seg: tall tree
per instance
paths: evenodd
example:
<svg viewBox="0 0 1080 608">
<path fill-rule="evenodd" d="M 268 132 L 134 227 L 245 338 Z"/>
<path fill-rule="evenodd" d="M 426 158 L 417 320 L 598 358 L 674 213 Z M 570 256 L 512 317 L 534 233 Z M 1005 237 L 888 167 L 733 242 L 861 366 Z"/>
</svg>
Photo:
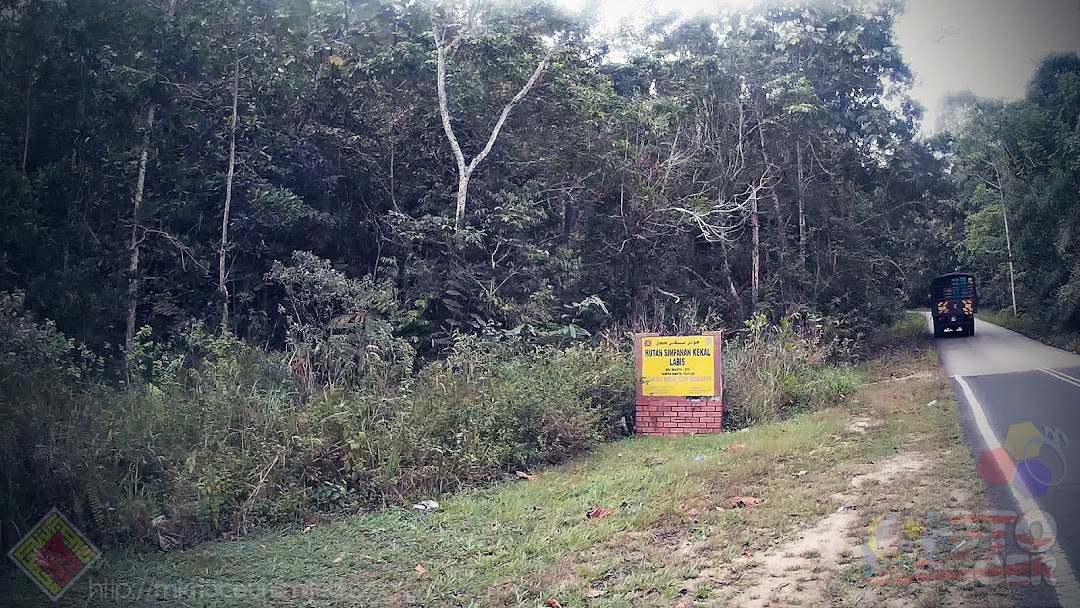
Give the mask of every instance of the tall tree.
<svg viewBox="0 0 1080 608">
<path fill-rule="evenodd" d="M 141 217 L 150 147 L 152 139 L 157 102 L 151 98 L 147 103 L 146 117 L 142 141 L 139 152 L 137 174 L 132 202 L 128 273 L 127 310 L 124 340 L 125 352 L 130 353 L 134 345 L 137 325 L 137 312 L 140 295 L 141 274 L 140 263 L 141 248 L 145 233 Z M 175 15 L 178 0 L 169 0 L 167 6 L 163 8 L 164 16 L 163 27 L 166 31 Z M 149 78 L 156 80 L 157 76 L 156 72 L 159 66 L 154 65 Z"/>
<path fill-rule="evenodd" d="M 139 153 L 137 174 L 132 203 L 128 274 L 127 309 L 124 344 L 126 352 L 130 353 L 134 345 L 137 322 L 137 310 L 139 299 L 139 289 L 141 280 L 139 263 L 143 238 L 143 227 L 141 221 L 141 213 L 144 194 L 148 159 L 157 105 L 151 101 L 147 111 L 142 142 Z"/>
<path fill-rule="evenodd" d="M 987 304 L 1011 308 L 1014 314 L 1031 314 L 1062 329 L 1080 328 L 1080 306 L 1074 302 L 1080 291 L 1080 245 L 1074 235 L 1080 227 L 1076 192 L 1080 192 L 1080 174 L 1075 144 L 1080 122 L 1080 59 L 1074 54 L 1057 54 L 1046 57 L 1037 67 L 1025 99 L 1009 102 L 975 99 L 956 133 L 954 151 L 962 194 L 961 209 L 966 237 L 962 253 L 965 262 L 985 272 Z"/>
<path fill-rule="evenodd" d="M 557 43 L 550 46 L 526 82 L 503 108 L 484 146 L 468 163 L 453 129 L 449 106 L 450 104 L 446 88 L 446 55 L 448 46 L 440 29 L 433 8 L 432 13 L 432 33 L 435 43 L 437 58 L 437 89 L 442 126 L 447 139 L 453 151 L 456 162 L 458 179 L 455 209 L 455 229 L 460 232 L 464 226 L 468 192 L 469 181 L 476 168 L 490 153 L 513 107 L 522 101 L 547 67 L 558 47 Z M 457 46 L 456 41 L 449 46 Z"/>
<path fill-rule="evenodd" d="M 233 67 L 232 100 L 229 134 L 229 152 L 225 196 L 223 206 L 220 244 L 218 262 L 218 289 L 221 299 L 221 328 L 223 332 L 229 331 L 229 294 L 226 282 L 227 278 L 227 266 L 228 236 L 235 170 L 236 152 L 236 133 L 238 109 L 239 91 L 240 59 L 239 53 L 237 49 Z"/>
</svg>

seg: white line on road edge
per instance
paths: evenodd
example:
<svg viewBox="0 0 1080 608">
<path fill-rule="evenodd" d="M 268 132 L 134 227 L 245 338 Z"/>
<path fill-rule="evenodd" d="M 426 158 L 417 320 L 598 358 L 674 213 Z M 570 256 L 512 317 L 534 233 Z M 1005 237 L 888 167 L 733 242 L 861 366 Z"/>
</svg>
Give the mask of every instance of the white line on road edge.
<svg viewBox="0 0 1080 608">
<path fill-rule="evenodd" d="M 1055 370 L 1047 369 L 1046 368 L 1038 370 L 1060 380 L 1074 385 L 1080 387 L 1080 379 L 1078 379 Z"/>
<path fill-rule="evenodd" d="M 1057 580 L 1054 588 L 1061 607 L 1080 606 L 1080 588 L 1071 565 L 1068 561 L 1059 543 L 1055 543 L 1046 551 L 1056 564 L 1054 573 Z M 993 432 L 983 409 L 966 380 L 960 375 L 953 376 L 961 388 L 971 408 L 979 432 L 988 450 L 1001 447 L 1001 443 Z M 1010 482 L 1007 486 L 1021 513 L 1041 510 L 1034 500 L 1019 493 Z"/>
</svg>

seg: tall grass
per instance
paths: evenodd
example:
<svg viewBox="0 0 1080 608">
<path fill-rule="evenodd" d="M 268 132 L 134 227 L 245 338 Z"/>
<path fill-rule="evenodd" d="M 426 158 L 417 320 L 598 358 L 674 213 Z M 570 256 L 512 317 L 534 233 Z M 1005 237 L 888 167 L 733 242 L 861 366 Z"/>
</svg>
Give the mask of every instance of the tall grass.
<svg viewBox="0 0 1080 608">
<path fill-rule="evenodd" d="M 8 346 L 0 356 L 0 414 L 8 423 L 0 434 L 0 456 L 4 545 L 9 546 L 47 509 L 57 505 L 102 544 L 144 543 L 170 550 L 224 534 L 244 534 L 255 527 L 301 521 L 321 513 L 349 514 L 480 485 L 520 470 L 563 461 L 629 432 L 633 426 L 634 373 L 627 340 L 605 340 L 602 345 L 538 346 L 515 340 L 460 336 L 445 357 L 415 369 L 408 347 L 382 330 L 326 340 L 316 333 L 300 349 L 270 353 L 228 335 L 211 334 L 195 326 L 180 339 L 164 344 L 144 329 L 130 357 L 126 383 L 105 382 L 99 362 L 50 326 L 27 317 L 15 296 L 0 300 L 0 339 Z M 859 379 L 851 367 L 831 365 L 837 345 L 811 323 L 770 325 L 760 316 L 727 343 L 725 352 L 727 428 L 780 420 L 833 403 L 854 391 Z M 344 355 L 355 359 L 348 369 L 330 366 Z"/>
<path fill-rule="evenodd" d="M 724 378 L 725 428 L 736 429 L 756 424 L 784 420 L 798 414 L 834 404 L 855 392 L 861 381 L 861 374 L 852 366 L 840 363 L 830 364 L 837 354 L 838 340 L 828 338 L 822 325 L 813 320 L 799 324 L 789 317 L 774 325 L 768 324 L 762 315 L 746 322 L 746 329 L 724 344 L 725 374 Z"/>
<path fill-rule="evenodd" d="M 196 327 L 175 344 L 159 345 L 144 331 L 131 358 L 131 383 L 118 387 L 88 377 L 75 346 L 48 324 L 36 324 L 12 300 L 6 301 L 0 331 L 13 350 L 0 359 L 0 413 L 9 423 L 0 439 L 4 494 L 0 515 L 14 538 L 51 506 L 57 505 L 104 543 L 141 541 L 171 549 L 224 533 L 245 533 L 255 526 L 296 521 L 318 512 L 345 513 L 438 494 L 495 479 L 516 470 L 564 460 L 625 432 L 632 424 L 633 370 L 627 353 L 604 347 L 532 347 L 519 343 L 462 337 L 449 355 L 414 372 L 397 369 L 403 380 L 389 387 L 382 382 L 335 383 L 310 394 L 306 377 L 298 378 L 289 354 L 266 352 L 232 337 L 209 334 Z M 384 356 L 370 354 L 365 373 L 385 375 Z"/>
</svg>

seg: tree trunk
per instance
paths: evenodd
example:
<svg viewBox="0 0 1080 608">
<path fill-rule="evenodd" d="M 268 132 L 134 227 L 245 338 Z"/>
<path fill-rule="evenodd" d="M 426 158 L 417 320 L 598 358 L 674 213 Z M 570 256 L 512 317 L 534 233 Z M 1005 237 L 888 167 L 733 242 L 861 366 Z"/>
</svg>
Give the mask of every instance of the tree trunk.
<svg viewBox="0 0 1080 608">
<path fill-rule="evenodd" d="M 26 172 L 28 157 L 28 151 L 31 128 L 32 86 L 36 77 L 32 71 L 28 78 L 25 98 L 25 115 L 24 138 L 22 154 L 21 168 L 25 175 Z"/>
<path fill-rule="evenodd" d="M 786 232 L 780 203 L 776 188 L 779 183 L 770 185 L 770 195 L 773 201 L 776 217 L 778 250 L 780 261 L 778 272 L 779 285 L 781 297 L 783 296 L 784 276 L 784 269 L 786 254 Z M 767 172 L 770 166 L 770 161 L 767 152 L 763 125 L 759 125 L 759 139 L 763 164 Z"/>
<path fill-rule="evenodd" d="M 807 238 L 806 229 L 805 206 L 805 190 L 801 144 L 796 141 L 797 163 L 798 197 L 799 251 L 799 259 L 800 269 L 805 271 L 806 267 L 806 242 Z"/>
<path fill-rule="evenodd" d="M 453 151 L 458 171 L 458 189 L 456 197 L 455 218 L 455 230 L 459 232 L 463 229 L 467 200 L 467 188 L 472 173 L 491 151 L 506 120 L 513 107 L 524 98 L 546 68 L 558 45 L 553 45 L 539 63 L 529 79 L 512 99 L 504 107 L 493 129 L 485 146 L 471 161 L 466 164 L 463 152 L 453 130 L 449 110 L 449 102 L 446 90 L 446 62 L 443 38 L 436 25 L 434 13 L 432 13 L 432 28 L 437 54 L 437 90 L 441 120 L 444 131 Z"/>
<path fill-rule="evenodd" d="M 1012 307 L 1014 316 L 1018 315 L 1018 311 L 1015 284 L 1015 274 L 1010 232 L 1008 219 L 1006 209 L 1006 202 L 1004 194 L 1004 179 L 1002 173 L 998 173 L 998 189 L 1004 224 L 1007 247 L 1008 262 Z"/>
<path fill-rule="evenodd" d="M 759 299 L 760 281 L 760 224 L 758 212 L 758 200 L 755 195 L 751 200 L 752 251 L 752 264 L 751 297 L 752 309 L 756 311 Z"/>
<path fill-rule="evenodd" d="M 232 89 L 232 106 L 229 141 L 229 157 L 221 232 L 219 255 L 218 289 L 221 299 L 221 332 L 226 333 L 229 329 L 229 295 L 226 283 L 227 277 L 227 261 L 228 235 L 235 170 L 237 116 L 238 106 L 239 56 L 238 52 L 235 59 Z"/>
<path fill-rule="evenodd" d="M 147 112 L 146 125 L 140 152 L 136 185 L 133 197 L 132 228 L 129 252 L 129 281 L 127 297 L 127 315 L 125 335 L 125 352 L 129 354 L 133 348 L 136 329 L 136 314 L 140 284 L 139 263 L 141 244 L 140 228 L 141 230 L 140 211 L 144 195 L 144 189 L 150 143 L 156 108 L 155 104 L 151 103 Z"/>
<path fill-rule="evenodd" d="M 722 262 L 721 271 L 730 291 L 733 303 L 738 306 L 741 312 L 742 307 L 742 303 L 737 290 L 733 281 L 728 251 L 729 247 L 727 243 L 720 243 L 722 255 Z"/>
<path fill-rule="evenodd" d="M 471 177 L 471 171 L 466 170 L 459 174 L 459 179 L 458 188 L 456 196 L 455 219 L 455 230 L 460 231 L 464 226 L 464 221 L 466 209 L 468 185 Z"/>
<path fill-rule="evenodd" d="M 146 127 L 143 137 L 139 159 L 136 187 L 133 197 L 132 230 L 129 251 L 129 281 L 127 297 L 127 314 L 125 332 L 125 353 L 130 354 L 133 347 L 136 330 L 137 309 L 141 279 L 139 265 L 142 239 L 140 235 L 141 224 L 140 219 L 140 212 L 143 199 L 149 151 L 156 109 L 156 104 L 150 100 L 147 112 Z M 178 0 L 170 0 L 164 17 L 167 24 L 175 14 Z"/>
</svg>

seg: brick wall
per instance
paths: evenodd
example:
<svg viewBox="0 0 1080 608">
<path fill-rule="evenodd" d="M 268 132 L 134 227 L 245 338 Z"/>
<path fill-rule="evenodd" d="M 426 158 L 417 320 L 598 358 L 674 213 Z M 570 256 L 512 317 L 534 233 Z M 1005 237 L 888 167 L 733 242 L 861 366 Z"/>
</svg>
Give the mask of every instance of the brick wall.
<svg viewBox="0 0 1080 608">
<path fill-rule="evenodd" d="M 713 335 L 715 339 L 714 344 L 716 351 L 714 372 L 715 384 L 712 397 L 668 397 L 643 395 L 640 380 L 637 387 L 635 418 L 635 433 L 639 435 L 654 436 L 675 436 L 721 432 L 723 412 L 722 398 L 723 394 L 722 379 L 723 372 L 722 343 L 720 332 L 707 332 L 706 335 Z M 642 373 L 641 339 L 659 334 L 644 333 L 635 335 L 635 364 L 638 379 Z"/>
<path fill-rule="evenodd" d="M 654 436 L 675 436 L 721 432 L 723 408 L 721 399 L 712 397 L 692 398 L 660 397 L 646 397 L 636 405 L 635 433 L 639 435 Z"/>
</svg>

